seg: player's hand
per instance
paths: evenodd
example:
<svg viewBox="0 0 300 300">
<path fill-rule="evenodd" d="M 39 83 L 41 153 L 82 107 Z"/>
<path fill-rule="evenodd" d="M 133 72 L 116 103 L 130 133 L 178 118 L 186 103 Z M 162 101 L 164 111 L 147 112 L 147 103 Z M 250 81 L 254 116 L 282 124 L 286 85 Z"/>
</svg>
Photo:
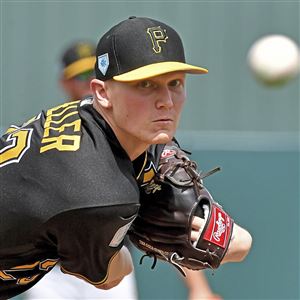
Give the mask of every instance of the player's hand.
<svg viewBox="0 0 300 300">
<path fill-rule="evenodd" d="M 193 217 L 192 225 L 191 238 L 192 242 L 198 241 L 197 240 L 198 238 L 201 234 L 203 228 L 205 224 L 205 220 L 199 217 L 195 216 L 196 217 Z"/>
<path fill-rule="evenodd" d="M 231 262 L 242 261 L 247 255 L 251 247 L 252 243 L 252 238 L 248 231 L 242 228 L 236 224 L 234 224 L 232 237 L 230 242 L 228 250 L 222 262 L 222 264 L 226 262 Z M 205 225 L 206 221 L 202 218 L 194 216 L 192 222 L 191 241 L 194 242 L 198 239 Z"/>
</svg>

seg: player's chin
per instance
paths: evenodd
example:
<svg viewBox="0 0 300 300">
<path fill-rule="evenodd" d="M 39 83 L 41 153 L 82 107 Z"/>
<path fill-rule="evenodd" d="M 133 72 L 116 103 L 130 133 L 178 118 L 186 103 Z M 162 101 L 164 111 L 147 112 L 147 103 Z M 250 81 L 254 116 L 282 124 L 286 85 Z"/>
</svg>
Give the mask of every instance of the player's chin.
<svg viewBox="0 0 300 300">
<path fill-rule="evenodd" d="M 165 132 L 160 132 L 155 135 L 152 139 L 152 140 L 151 144 L 163 144 L 167 143 L 173 139 L 175 132 L 163 131 Z"/>
</svg>

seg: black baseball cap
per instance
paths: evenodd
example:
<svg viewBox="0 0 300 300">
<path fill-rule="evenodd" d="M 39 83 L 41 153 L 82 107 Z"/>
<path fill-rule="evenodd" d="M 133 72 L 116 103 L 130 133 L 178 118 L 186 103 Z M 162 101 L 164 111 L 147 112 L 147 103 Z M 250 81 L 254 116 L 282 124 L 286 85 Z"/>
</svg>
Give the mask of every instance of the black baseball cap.
<svg viewBox="0 0 300 300">
<path fill-rule="evenodd" d="M 183 45 L 180 37 L 176 31 L 169 26 L 159 21 L 143 17 L 132 17 L 119 23 L 102 36 L 97 46 L 96 53 L 97 60 L 95 66 L 95 73 L 97 78 L 103 81 L 110 79 L 125 82 L 144 79 L 163 74 L 176 71 L 183 71 L 187 73 L 198 74 L 204 74 L 208 72 L 206 68 L 191 65 L 186 63 L 185 58 Z"/>
<path fill-rule="evenodd" d="M 96 58 L 95 54 L 96 50 L 96 46 L 94 43 L 87 41 L 76 41 L 69 46 L 64 52 L 61 58 L 61 62 L 63 67 L 63 74 L 64 78 L 68 79 L 73 78 L 79 75 L 89 71 L 93 71 L 94 69 Z"/>
</svg>

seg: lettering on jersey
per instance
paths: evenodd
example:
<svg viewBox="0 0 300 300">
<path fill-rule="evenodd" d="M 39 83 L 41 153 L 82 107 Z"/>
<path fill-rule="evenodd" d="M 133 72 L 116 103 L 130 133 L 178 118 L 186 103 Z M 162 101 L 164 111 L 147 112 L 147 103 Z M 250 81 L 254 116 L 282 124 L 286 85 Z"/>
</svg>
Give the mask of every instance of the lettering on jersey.
<svg viewBox="0 0 300 300">
<path fill-rule="evenodd" d="M 32 276 L 21 278 L 20 277 L 17 281 L 17 284 L 20 285 L 25 285 L 34 281 L 38 278 L 40 274 L 37 274 Z"/>
<path fill-rule="evenodd" d="M 44 272 L 48 272 L 49 271 L 55 266 L 58 261 L 58 259 L 46 259 L 42 261 L 38 261 L 31 264 L 29 264 L 17 266 L 7 270 L 0 270 L 0 280 L 5 281 L 15 281 L 17 285 L 25 285 L 36 280 L 38 277 L 42 276 Z"/>
<path fill-rule="evenodd" d="M 42 261 L 41 261 L 39 265 L 40 270 L 49 271 L 54 267 L 57 262 L 57 260 L 53 259 L 47 259 Z"/>
<path fill-rule="evenodd" d="M 156 173 L 156 169 L 152 161 L 149 161 L 147 165 L 145 167 L 143 173 L 143 180 L 142 184 L 146 184 L 150 182 L 151 182 L 151 181 L 154 177 L 154 176 Z"/>
<path fill-rule="evenodd" d="M 146 194 L 154 193 L 159 190 L 161 190 L 161 185 L 157 184 L 154 179 L 157 172 L 155 167 L 152 161 L 148 161 L 148 163 L 145 167 L 143 171 L 143 180 L 141 185 L 144 190 Z"/>
<path fill-rule="evenodd" d="M 33 130 L 32 128 L 24 128 L 12 125 L 6 132 L 7 136 L 4 142 L 4 147 L 0 151 L 0 168 L 12 163 L 19 163 L 21 159 L 29 148 L 30 148 L 30 144 Z M 3 138 L 4 140 L 4 135 Z"/>
<path fill-rule="evenodd" d="M 4 271 L 0 271 L 0 279 L 4 281 L 11 280 L 16 280 L 16 278 L 9 274 L 8 274 Z"/>
<path fill-rule="evenodd" d="M 59 151 L 74 151 L 78 150 L 80 146 L 81 134 L 80 135 L 81 127 L 81 120 L 79 116 L 78 109 L 78 103 L 81 101 L 72 101 L 48 110 L 46 115 L 47 115 L 44 125 L 44 130 L 42 142 L 43 145 L 40 149 L 40 153 L 55 149 Z"/>
<path fill-rule="evenodd" d="M 154 192 L 159 191 L 161 190 L 161 185 L 154 182 L 156 181 L 152 180 L 151 181 L 151 182 L 144 186 L 143 187 L 146 194 L 156 193 Z"/>
<path fill-rule="evenodd" d="M 39 114 L 33 117 L 24 123 L 23 122 L 22 127 L 24 127 L 30 124 L 39 119 L 40 119 L 41 115 L 41 113 L 39 113 Z"/>
<path fill-rule="evenodd" d="M 149 168 L 144 170 L 143 183 L 143 184 L 148 183 L 153 179 L 156 172 L 155 173 L 155 168 L 152 162 L 151 161 Z"/>
</svg>

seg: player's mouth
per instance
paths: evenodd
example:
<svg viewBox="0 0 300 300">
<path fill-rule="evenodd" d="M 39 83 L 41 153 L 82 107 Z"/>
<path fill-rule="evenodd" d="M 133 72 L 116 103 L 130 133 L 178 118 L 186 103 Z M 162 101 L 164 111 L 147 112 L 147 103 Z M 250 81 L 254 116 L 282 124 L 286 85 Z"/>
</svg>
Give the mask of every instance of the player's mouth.
<svg viewBox="0 0 300 300">
<path fill-rule="evenodd" d="M 174 121 L 170 118 L 161 118 L 153 121 L 155 122 L 153 123 L 160 124 L 169 124 L 173 122 Z"/>
</svg>

